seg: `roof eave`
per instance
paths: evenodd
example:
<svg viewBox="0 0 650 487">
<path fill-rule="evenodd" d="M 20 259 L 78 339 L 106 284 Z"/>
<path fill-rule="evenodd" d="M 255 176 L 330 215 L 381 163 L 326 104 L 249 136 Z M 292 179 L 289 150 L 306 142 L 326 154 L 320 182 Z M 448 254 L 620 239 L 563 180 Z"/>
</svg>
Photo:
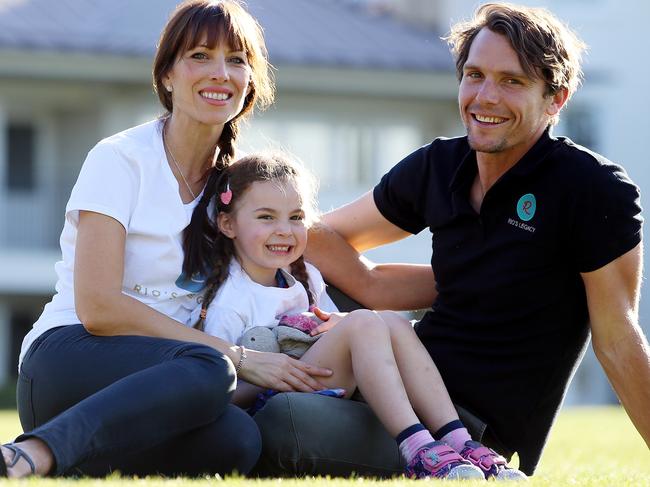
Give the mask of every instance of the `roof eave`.
<svg viewBox="0 0 650 487">
<path fill-rule="evenodd" d="M 357 95 L 438 98 L 456 97 L 457 86 L 454 74 L 449 71 L 406 70 L 345 66 L 278 64 L 276 75 L 278 86 L 283 90 L 292 90 L 310 93 L 333 93 Z M 0 49 L 0 78 L 69 81 L 98 81 L 106 83 L 151 83 L 151 58 L 142 56 L 123 56 L 107 54 L 35 50 Z"/>
<path fill-rule="evenodd" d="M 30 51 L 14 49 L 0 49 L 0 78 L 22 78 L 60 80 L 122 82 L 140 82 L 151 79 L 151 59 L 140 56 L 122 56 L 105 54 L 36 50 Z"/>
<path fill-rule="evenodd" d="M 283 90 L 291 90 L 312 93 L 333 93 L 353 95 L 380 96 L 391 96 L 401 98 L 455 98 L 457 94 L 457 82 L 453 72 L 445 71 L 402 70 L 342 67 L 316 66 L 279 65 L 276 76 L 278 86 Z"/>
</svg>

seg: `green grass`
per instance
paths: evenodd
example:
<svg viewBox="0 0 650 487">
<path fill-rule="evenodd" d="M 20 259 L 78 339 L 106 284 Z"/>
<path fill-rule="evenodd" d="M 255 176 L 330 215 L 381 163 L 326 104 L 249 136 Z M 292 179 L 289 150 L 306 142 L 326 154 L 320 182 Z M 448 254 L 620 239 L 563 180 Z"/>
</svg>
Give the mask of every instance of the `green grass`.
<svg viewBox="0 0 650 487">
<path fill-rule="evenodd" d="M 564 410 L 557 421 L 535 477 L 528 482 L 527 486 L 581 486 L 594 487 L 599 486 L 650 487 L 650 452 L 620 407 L 603 408 L 574 408 Z M 325 478 L 252 480 L 237 478 L 229 478 L 218 484 L 227 487 L 305 487 L 309 486 L 326 487 L 393 487 L 410 485 L 417 486 L 415 481 L 400 479 L 377 481 L 369 479 L 331 479 Z M 150 486 L 169 487 L 173 486 L 206 487 L 215 485 L 215 479 L 194 480 L 149 478 L 145 479 L 129 479 L 112 477 L 105 480 L 77 480 L 37 479 L 9 482 L 10 485 L 42 487 L 56 486 L 67 487 L 127 487 Z M 0 438 L 10 439 L 20 432 L 20 427 L 14 411 L 0 411 Z M 468 486 L 486 485 L 482 482 L 455 483 L 449 485 Z"/>
</svg>

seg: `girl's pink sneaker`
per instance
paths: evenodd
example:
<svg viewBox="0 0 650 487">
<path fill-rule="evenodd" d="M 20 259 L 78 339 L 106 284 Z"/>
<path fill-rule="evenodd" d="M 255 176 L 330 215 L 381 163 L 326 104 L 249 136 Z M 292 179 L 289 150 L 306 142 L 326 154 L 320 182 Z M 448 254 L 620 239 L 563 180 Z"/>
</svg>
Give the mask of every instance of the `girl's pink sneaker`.
<svg viewBox="0 0 650 487">
<path fill-rule="evenodd" d="M 422 448 L 408 464 L 405 469 L 405 475 L 410 478 L 422 479 L 431 478 L 461 480 L 482 479 L 486 478 L 481 470 L 462 458 L 459 454 L 446 444 L 440 441 L 436 441 Z"/>
</svg>

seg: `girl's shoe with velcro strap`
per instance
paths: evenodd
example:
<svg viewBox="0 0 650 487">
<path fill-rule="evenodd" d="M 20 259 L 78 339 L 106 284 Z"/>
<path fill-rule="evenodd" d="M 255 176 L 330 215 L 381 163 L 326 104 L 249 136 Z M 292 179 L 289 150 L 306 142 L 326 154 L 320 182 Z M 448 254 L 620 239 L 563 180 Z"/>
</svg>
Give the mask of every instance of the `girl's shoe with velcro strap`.
<svg viewBox="0 0 650 487">
<path fill-rule="evenodd" d="M 488 480 L 493 478 L 500 481 L 520 481 L 527 480 L 527 476 L 519 470 L 508 467 L 506 459 L 491 449 L 475 441 L 467 441 L 464 448 L 460 451 L 460 456 L 474 465 L 482 471 Z"/>
</svg>

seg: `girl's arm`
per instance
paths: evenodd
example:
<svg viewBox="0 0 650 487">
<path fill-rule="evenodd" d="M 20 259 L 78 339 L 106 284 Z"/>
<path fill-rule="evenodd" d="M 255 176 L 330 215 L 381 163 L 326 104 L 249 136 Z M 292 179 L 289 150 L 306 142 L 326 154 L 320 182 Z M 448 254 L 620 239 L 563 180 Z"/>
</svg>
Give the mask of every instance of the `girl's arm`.
<svg viewBox="0 0 650 487">
<path fill-rule="evenodd" d="M 75 304 L 77 315 L 89 333 L 102 336 L 123 335 L 139 335 L 174 339 L 187 342 L 201 343 L 212 347 L 230 358 L 234 364 L 239 364 L 242 348 L 194 329 L 187 327 L 141 302 L 122 293 L 126 231 L 118 221 L 103 214 L 80 210 L 76 246 L 74 277 Z M 239 372 L 241 378 L 259 386 L 285 391 L 311 391 L 325 388 L 315 377 L 332 375 L 330 370 L 308 365 L 284 355 L 251 351 L 247 351 L 247 357 Z"/>
</svg>

